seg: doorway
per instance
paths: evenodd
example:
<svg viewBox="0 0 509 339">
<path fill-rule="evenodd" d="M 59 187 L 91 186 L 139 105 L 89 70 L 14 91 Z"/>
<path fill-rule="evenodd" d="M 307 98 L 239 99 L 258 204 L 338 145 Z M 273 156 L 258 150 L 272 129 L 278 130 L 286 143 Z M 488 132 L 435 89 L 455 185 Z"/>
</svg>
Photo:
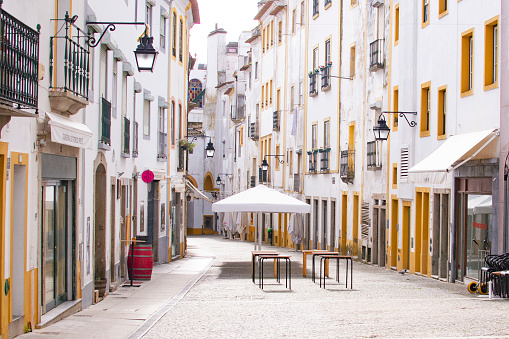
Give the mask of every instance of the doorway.
<svg viewBox="0 0 509 339">
<path fill-rule="evenodd" d="M 337 248 L 335 247 L 336 235 L 336 201 L 331 199 L 330 223 L 330 230 L 329 245 L 330 251 L 337 251 Z"/>
<path fill-rule="evenodd" d="M 43 267 L 42 272 L 43 294 L 42 303 L 46 312 L 72 298 L 73 285 L 74 255 L 71 244 L 75 237 L 73 218 L 73 181 L 62 181 L 50 182 L 43 182 L 42 189 L 42 216 L 43 242 L 42 249 Z"/>
<path fill-rule="evenodd" d="M 110 194 L 110 285 L 117 280 L 116 260 L 115 259 L 116 253 L 115 238 L 116 240 L 115 231 L 116 227 L 115 223 L 116 219 L 116 180 L 113 176 L 111 179 Z"/>
<path fill-rule="evenodd" d="M 430 195 L 429 188 L 417 188 L 416 191 L 415 233 L 415 267 L 414 272 L 423 275 L 427 275 L 428 271 L 429 241 L 429 225 L 430 203 Z"/>
<path fill-rule="evenodd" d="M 315 198 L 314 202 L 313 217 L 313 227 L 313 249 L 319 249 L 318 241 L 319 237 L 318 234 L 319 228 L 318 224 L 319 208 L 319 200 Z"/>
<path fill-rule="evenodd" d="M 95 260 L 94 265 L 94 289 L 99 291 L 100 297 L 104 296 L 107 276 L 106 275 L 106 193 L 107 189 L 106 174 L 106 170 L 103 164 L 99 164 L 96 169 L 95 177 L 94 194 L 94 205 L 95 209 L 94 214 L 94 239 L 95 243 L 94 250 L 94 256 Z"/>
<path fill-rule="evenodd" d="M 372 263 L 381 267 L 385 267 L 386 263 L 386 200 L 380 199 L 375 199 L 375 203 L 373 206 L 373 246 Z"/>
<path fill-rule="evenodd" d="M 321 245 L 321 249 L 323 250 L 327 250 L 327 221 L 328 209 L 327 200 L 322 200 L 322 230 L 323 230 L 321 239 L 322 239 Z"/>
<path fill-rule="evenodd" d="M 306 248 L 304 249 L 308 250 L 312 249 L 312 245 L 310 233 L 311 223 L 311 213 L 306 213 L 306 217 L 305 232 L 305 240 Z M 311 199 L 306 199 L 306 203 L 310 205 L 311 205 Z"/>
<path fill-rule="evenodd" d="M 447 262 L 448 258 L 448 247 L 449 241 L 448 236 L 449 214 L 449 193 L 441 193 L 436 190 L 433 196 L 433 210 L 432 239 L 431 238 L 432 252 L 431 273 L 432 275 L 441 279 L 446 279 L 448 272 Z"/>
<path fill-rule="evenodd" d="M 347 241 L 347 210 L 348 212 L 347 205 L 348 197 L 347 192 L 343 192 L 342 199 L 341 221 L 341 227 L 340 248 L 340 253 L 344 255 L 347 255 L 347 245 L 346 247 Z"/>
<path fill-rule="evenodd" d="M 399 200 L 396 198 L 391 198 L 391 223 L 390 228 L 391 226 L 390 233 L 390 268 L 397 268 L 397 264 L 398 234 L 398 230 L 399 226 L 398 222 L 399 212 Z"/>
<path fill-rule="evenodd" d="M 147 231 L 149 239 L 149 243 L 152 245 L 153 255 L 153 259 L 154 263 L 158 261 L 158 248 L 159 234 L 159 181 L 154 180 L 149 184 L 147 213 Z"/>
<path fill-rule="evenodd" d="M 410 261 L 410 241 L 411 209 L 411 201 L 403 201 L 402 204 L 403 211 L 402 214 L 402 225 L 401 229 L 402 235 L 402 244 L 401 253 L 398 253 L 399 258 L 398 259 L 398 270 L 409 269 Z"/>
<path fill-rule="evenodd" d="M 26 263 L 26 254 L 25 256 L 26 245 L 26 165 L 14 165 L 12 182 L 13 180 L 12 223 L 12 238 L 13 244 L 18 244 L 12 248 L 12 260 L 13 264 L 12 271 L 12 313 L 13 321 L 18 318 L 24 315 L 24 298 Z"/>
</svg>

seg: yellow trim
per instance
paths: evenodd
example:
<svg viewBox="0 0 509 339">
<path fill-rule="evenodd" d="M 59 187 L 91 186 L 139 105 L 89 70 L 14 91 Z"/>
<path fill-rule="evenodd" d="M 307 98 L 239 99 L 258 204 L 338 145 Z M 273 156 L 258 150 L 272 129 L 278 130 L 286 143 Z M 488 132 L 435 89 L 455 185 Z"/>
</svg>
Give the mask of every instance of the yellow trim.
<svg viewBox="0 0 509 339">
<path fill-rule="evenodd" d="M 169 46 L 171 58 L 175 61 L 177 61 L 177 53 L 178 45 L 177 41 L 178 25 L 177 20 L 178 22 L 178 13 L 175 7 L 173 7 L 170 25 L 171 26 L 170 31 L 170 46 Z M 175 55 L 173 55 L 173 40 L 175 44 Z"/>
<path fill-rule="evenodd" d="M 394 46 L 397 46 L 399 43 L 399 27 L 400 23 L 399 16 L 400 16 L 399 3 L 395 5 L 395 23 Z"/>
<path fill-rule="evenodd" d="M 188 173 L 187 178 L 190 182 L 191 180 L 191 185 L 192 183 L 194 187 L 199 188 L 197 182 L 193 176 L 189 174 Z"/>
<path fill-rule="evenodd" d="M 340 249 L 342 254 L 345 255 L 347 254 L 347 239 L 348 217 L 348 191 L 343 191 L 341 197 L 341 219 L 340 242 Z"/>
<path fill-rule="evenodd" d="M 393 111 L 395 112 L 399 111 L 399 86 L 397 85 L 393 87 Z M 398 131 L 399 123 L 399 118 L 398 114 L 394 113 L 396 114 L 392 114 L 392 120 L 393 132 L 397 132 Z"/>
<path fill-rule="evenodd" d="M 437 140 L 441 140 L 446 139 L 447 128 L 447 124 L 445 133 L 442 134 L 441 132 L 443 129 L 443 113 L 442 115 L 443 109 L 442 109 L 445 105 L 445 116 L 447 116 L 447 85 L 443 85 L 438 88 L 438 98 L 437 119 Z M 444 98 L 443 93 L 445 93 L 445 101 L 444 103 Z"/>
<path fill-rule="evenodd" d="M 359 238 L 360 216 L 360 192 L 354 190 L 353 195 L 353 202 L 352 206 L 353 210 L 352 217 L 352 242 L 353 246 L 352 253 L 354 256 L 358 255 L 358 248 L 360 243 Z"/>
<path fill-rule="evenodd" d="M 350 9 L 352 9 L 358 6 L 359 2 L 358 0 L 351 0 Z"/>
<path fill-rule="evenodd" d="M 280 170 L 280 166 L 279 161 L 276 160 L 275 163 L 275 171 L 279 171 Z M 275 149 L 275 154 L 281 154 L 279 153 L 280 151 L 280 145 L 278 144 L 276 144 Z"/>
<path fill-rule="evenodd" d="M 397 170 L 398 168 L 397 163 L 393 163 L 392 166 L 392 189 L 397 189 L 398 179 L 398 174 Z"/>
<path fill-rule="evenodd" d="M 313 16 L 313 20 L 317 19 L 319 17 L 319 13 L 317 13 Z"/>
<path fill-rule="evenodd" d="M 470 79 L 469 66 L 470 50 L 468 42 L 471 37 L 472 41 L 472 45 L 474 45 L 474 27 L 468 30 L 461 33 L 461 70 L 460 97 L 462 98 L 473 94 L 474 74 L 474 48 L 472 48 L 472 56 L 471 54 L 472 62 L 472 79 Z M 469 88 L 469 82 L 471 82 L 471 88 Z"/>
<path fill-rule="evenodd" d="M 411 224 L 410 220 L 411 216 L 411 201 L 402 201 L 402 219 L 400 228 L 402 236 L 402 243 L 401 252 L 398 245 L 398 263 L 397 267 L 398 271 L 410 268 L 410 260 L 408 260 L 410 256 L 410 244 L 404 240 L 409 239 L 410 241 L 411 233 Z"/>
<path fill-rule="evenodd" d="M 445 10 L 446 2 L 449 0 L 439 0 L 438 10 L 439 14 L 438 17 L 439 19 L 443 17 L 448 14 L 448 7 L 447 10 Z"/>
<path fill-rule="evenodd" d="M 3 253 L 5 253 L 6 235 L 6 227 L 5 223 L 6 217 L 6 177 L 8 153 L 8 143 L 0 141 L 0 157 L 3 157 L 3 162 L 1 163 L 0 174 L 0 248 L 0 252 L 2 255 L 2 260 L 0 260 L 0 278 L 1 286 L 3 287 L 5 278 L 5 262 Z M 3 292 L 3 288 L 0 294 L 0 335 L 4 338 L 8 338 L 8 325 L 10 320 L 9 311 L 9 298 Z"/>
<path fill-rule="evenodd" d="M 353 78 L 355 77 L 355 71 L 356 65 L 355 61 L 356 55 L 356 44 L 354 43 L 353 42 L 350 46 L 350 77 Z"/>
<path fill-rule="evenodd" d="M 332 2 L 329 2 L 325 7 L 324 5 L 324 10 L 325 10 L 329 9 L 332 5 Z"/>
<path fill-rule="evenodd" d="M 397 195 L 391 195 L 391 200 L 390 198 L 391 203 L 390 225 L 390 230 L 388 239 L 390 239 L 389 250 L 387 253 L 387 265 L 390 267 L 397 267 L 397 259 L 398 237 L 398 231 L 397 226 L 398 228 L 399 214 L 399 200 Z"/>
<path fill-rule="evenodd" d="M 421 96 L 420 121 L 420 137 L 426 137 L 430 135 L 431 123 L 431 80 L 421 84 Z M 426 118 L 428 118 L 428 126 L 426 126 Z M 424 96 L 426 92 L 426 99 Z M 426 117 L 426 113 L 429 115 Z"/>
<path fill-rule="evenodd" d="M 500 46 L 499 39 L 500 33 L 499 17 L 498 15 L 484 22 L 484 30 L 485 34 L 484 39 L 484 75 L 483 90 L 485 91 L 493 89 L 498 88 L 499 78 L 500 52 L 499 54 Z M 494 45 L 493 36 L 494 26 L 497 26 L 497 54 L 496 79 L 494 79 L 493 74 L 494 63 L 493 62 L 493 49 Z"/>
</svg>

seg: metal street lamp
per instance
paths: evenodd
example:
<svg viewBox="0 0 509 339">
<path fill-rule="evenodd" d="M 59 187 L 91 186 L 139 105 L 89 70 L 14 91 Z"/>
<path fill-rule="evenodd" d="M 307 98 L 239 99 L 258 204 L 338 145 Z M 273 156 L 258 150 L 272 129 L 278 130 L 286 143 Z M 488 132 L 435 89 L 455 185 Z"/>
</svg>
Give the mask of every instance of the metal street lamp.
<svg viewBox="0 0 509 339">
<path fill-rule="evenodd" d="M 409 114 L 413 115 L 417 115 L 417 112 L 411 112 L 389 111 L 382 111 L 379 116 L 377 125 L 373 127 L 373 132 L 376 140 L 382 141 L 387 140 L 390 132 L 390 128 L 387 125 L 385 118 L 383 114 L 397 114 L 401 117 L 404 117 L 410 127 L 414 127 L 418 124 L 414 121 L 409 121 L 406 115 Z"/>
<path fill-rule="evenodd" d="M 219 176 L 219 174 L 216 179 L 216 185 L 219 186 L 221 185 L 221 180 Z"/>
<path fill-rule="evenodd" d="M 153 72 L 155 62 L 158 52 L 154 48 L 152 44 L 154 38 L 147 35 L 147 30 L 146 28 L 144 34 L 139 40 L 139 44 L 134 52 L 137 65 L 139 72 L 146 71 Z"/>
<path fill-rule="evenodd" d="M 209 158 L 213 157 L 215 152 L 215 150 L 213 144 L 209 138 L 209 141 L 205 149 L 206 151 L 206 156 Z"/>
<path fill-rule="evenodd" d="M 262 171 L 266 171 L 264 172 L 268 171 L 269 166 L 265 158 L 264 158 L 261 164 L 261 167 Z"/>
</svg>

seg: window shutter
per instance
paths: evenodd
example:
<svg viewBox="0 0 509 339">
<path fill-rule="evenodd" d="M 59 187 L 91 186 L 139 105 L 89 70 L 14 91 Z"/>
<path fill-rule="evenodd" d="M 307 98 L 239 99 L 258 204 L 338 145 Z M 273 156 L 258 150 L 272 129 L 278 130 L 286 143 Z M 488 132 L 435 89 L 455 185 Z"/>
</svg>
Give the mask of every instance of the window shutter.
<svg viewBox="0 0 509 339">
<path fill-rule="evenodd" d="M 367 202 L 362 202 L 361 215 L 362 213 L 361 232 L 361 238 L 364 240 L 368 240 L 369 236 L 370 219 L 369 216 L 369 203 Z"/>
<path fill-rule="evenodd" d="M 401 148 L 400 172 L 400 182 L 406 182 L 408 181 L 408 177 L 409 161 L 408 147 L 404 147 L 406 148 Z"/>
</svg>

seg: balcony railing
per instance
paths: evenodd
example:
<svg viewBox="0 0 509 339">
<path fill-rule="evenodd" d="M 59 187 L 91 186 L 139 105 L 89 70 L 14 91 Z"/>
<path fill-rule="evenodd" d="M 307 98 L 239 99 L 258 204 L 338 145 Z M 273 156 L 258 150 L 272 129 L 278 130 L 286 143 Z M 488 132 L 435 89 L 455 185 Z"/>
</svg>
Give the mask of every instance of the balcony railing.
<svg viewBox="0 0 509 339">
<path fill-rule="evenodd" d="M 367 168 L 370 169 L 377 169 L 381 168 L 381 158 L 379 152 L 377 148 L 377 143 L 374 141 L 372 141 L 367 143 Z"/>
<path fill-rule="evenodd" d="M 309 160 L 309 172 L 316 172 L 317 168 L 317 156 L 318 150 L 312 150 L 314 151 L 309 151 L 307 152 Z"/>
<path fill-rule="evenodd" d="M 168 138 L 168 133 L 158 132 L 158 152 L 157 159 L 160 160 L 166 160 L 167 158 L 168 150 L 167 146 Z M 179 149 L 181 148 L 180 146 Z"/>
<path fill-rule="evenodd" d="M 300 178 L 301 178 L 300 174 L 295 174 L 293 175 L 294 179 L 294 183 L 293 190 L 295 192 L 300 192 Z"/>
<path fill-rule="evenodd" d="M 138 155 L 138 122 L 135 121 L 133 124 L 133 139 L 132 143 L 133 147 L 132 154 L 133 157 L 137 157 Z"/>
<path fill-rule="evenodd" d="M 256 140 L 259 138 L 258 128 L 258 124 L 255 122 L 254 122 L 250 124 L 249 135 L 249 136 L 251 139 Z"/>
<path fill-rule="evenodd" d="M 275 131 L 279 131 L 280 129 L 280 112 L 278 111 L 274 111 L 273 116 L 273 130 Z"/>
<path fill-rule="evenodd" d="M 355 171 L 354 161 L 355 151 L 351 150 L 347 150 L 349 151 L 341 151 L 340 156 L 340 176 L 343 181 L 348 182 L 352 182 L 354 177 Z"/>
<path fill-rule="evenodd" d="M 182 171 L 184 168 L 184 159 L 185 151 L 184 149 L 180 144 L 178 148 L 179 152 L 179 156 L 178 160 L 177 169 L 178 171 Z"/>
<path fill-rule="evenodd" d="M 324 90 L 330 89 L 331 84 L 330 79 L 331 68 L 327 66 L 321 68 L 321 89 Z"/>
<path fill-rule="evenodd" d="M 38 105 L 38 84 L 39 62 L 39 32 L 32 29 L 3 10 L 0 13 L 1 22 L 0 35 L 0 99 L 21 106 L 18 108 L 26 108 L 37 109 Z"/>
<path fill-rule="evenodd" d="M 321 155 L 320 164 L 321 162 L 320 170 L 323 172 L 328 172 L 329 170 L 329 160 L 330 148 L 323 148 L 325 149 L 320 149 L 319 152 Z"/>
<path fill-rule="evenodd" d="M 123 153 L 127 155 L 130 153 L 130 120 L 126 117 L 124 117 L 124 122 L 123 141 Z"/>
<path fill-rule="evenodd" d="M 251 176 L 250 179 L 250 187 L 255 187 L 256 185 L 256 176 Z"/>
<path fill-rule="evenodd" d="M 378 39 L 370 43 L 370 71 L 376 71 L 377 69 L 381 69 L 384 67 L 383 56 L 383 46 L 384 40 L 382 39 Z"/>
<path fill-rule="evenodd" d="M 104 98 L 102 98 L 101 103 L 101 133 L 100 140 L 101 142 L 106 144 L 111 145 L 110 132 L 111 134 L 111 103 Z"/>
<path fill-rule="evenodd" d="M 317 74 L 318 73 L 314 72 L 309 75 L 310 81 L 309 86 L 309 94 L 310 96 L 314 96 L 318 94 L 317 89 Z"/>
</svg>

